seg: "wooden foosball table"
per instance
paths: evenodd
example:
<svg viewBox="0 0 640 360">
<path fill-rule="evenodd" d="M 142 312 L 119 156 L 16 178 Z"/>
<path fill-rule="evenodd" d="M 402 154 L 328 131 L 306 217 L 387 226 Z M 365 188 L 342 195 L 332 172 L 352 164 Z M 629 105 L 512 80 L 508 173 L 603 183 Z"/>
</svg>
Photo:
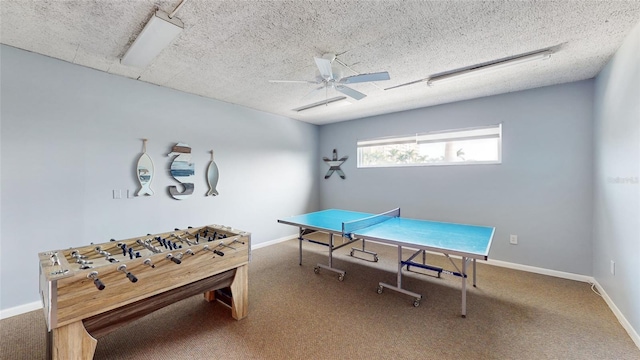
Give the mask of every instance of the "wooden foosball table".
<svg viewBox="0 0 640 360">
<path fill-rule="evenodd" d="M 96 339 L 130 322 L 180 300 L 202 293 L 207 301 L 219 300 L 230 306 L 232 318 L 239 320 L 248 315 L 248 264 L 250 260 L 250 233 L 219 225 L 210 225 L 157 234 L 152 234 L 124 240 L 112 240 L 104 243 L 62 250 L 39 253 L 40 288 L 48 330 L 47 352 L 50 359 L 92 359 L 97 343 Z"/>
</svg>

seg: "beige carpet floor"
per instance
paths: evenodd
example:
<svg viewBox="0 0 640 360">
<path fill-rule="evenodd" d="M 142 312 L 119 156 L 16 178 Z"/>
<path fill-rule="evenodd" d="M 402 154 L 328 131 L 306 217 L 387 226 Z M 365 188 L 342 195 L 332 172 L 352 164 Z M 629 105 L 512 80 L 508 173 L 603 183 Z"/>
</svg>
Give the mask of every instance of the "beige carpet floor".
<svg viewBox="0 0 640 360">
<path fill-rule="evenodd" d="M 478 288 L 468 287 L 467 319 L 460 316 L 460 278 L 446 275 L 440 278 L 409 273 L 404 277 L 404 287 L 425 296 L 419 307 L 412 306 L 412 297 L 389 290 L 377 294 L 378 281 L 395 283 L 396 248 L 367 242 L 367 248 L 379 252 L 380 261 L 376 263 L 355 259 L 348 255 L 350 247 L 337 250 L 333 265 L 347 271 L 344 282 L 339 282 L 335 273 L 324 270 L 314 275 L 314 264 L 327 262 L 326 247 L 304 242 L 303 266 L 298 266 L 298 241 L 292 240 L 254 251 L 249 270 L 249 316 L 239 322 L 231 318 L 229 308 L 217 302 L 209 303 L 197 296 L 180 301 L 98 339 L 95 359 L 536 359 L 640 359 L 640 352 L 601 297 L 593 292 L 590 284 L 492 266 L 478 262 Z M 46 352 L 46 329 L 43 312 L 39 310 L 0 321 L 0 359 L 44 359 Z M 445 257 L 430 255 L 430 262 L 445 265 Z"/>
</svg>

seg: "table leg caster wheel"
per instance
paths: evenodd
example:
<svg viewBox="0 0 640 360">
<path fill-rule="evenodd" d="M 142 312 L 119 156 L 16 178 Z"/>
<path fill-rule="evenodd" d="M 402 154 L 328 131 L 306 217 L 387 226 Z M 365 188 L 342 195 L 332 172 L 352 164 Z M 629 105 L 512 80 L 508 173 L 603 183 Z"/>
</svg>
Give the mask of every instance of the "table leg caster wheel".
<svg viewBox="0 0 640 360">
<path fill-rule="evenodd" d="M 338 277 L 339 282 L 340 281 L 343 281 L 344 279 L 344 274 L 340 274 Z"/>
<path fill-rule="evenodd" d="M 314 273 L 317 274 L 321 271 L 320 270 L 319 267 L 315 267 L 314 269 Z"/>
<path fill-rule="evenodd" d="M 383 292 L 383 288 L 382 286 L 378 286 L 377 291 L 378 294 L 382 294 Z"/>
<path fill-rule="evenodd" d="M 350 251 L 350 256 L 354 257 L 353 256 L 354 252 L 352 251 Z"/>
<path fill-rule="evenodd" d="M 414 308 L 415 307 L 419 307 L 420 303 L 420 299 L 415 299 L 413 303 Z"/>
<path fill-rule="evenodd" d="M 374 262 L 378 262 L 379 258 L 378 260 L 378 256 L 374 256 Z"/>
</svg>

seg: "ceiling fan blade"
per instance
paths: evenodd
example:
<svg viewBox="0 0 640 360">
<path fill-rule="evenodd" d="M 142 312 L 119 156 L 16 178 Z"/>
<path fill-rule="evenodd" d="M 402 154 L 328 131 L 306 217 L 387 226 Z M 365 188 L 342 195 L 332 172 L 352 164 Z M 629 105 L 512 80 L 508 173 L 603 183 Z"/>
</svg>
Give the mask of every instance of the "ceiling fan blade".
<svg viewBox="0 0 640 360">
<path fill-rule="evenodd" d="M 269 80 L 270 83 L 303 83 L 318 84 L 318 82 L 309 80 Z"/>
<path fill-rule="evenodd" d="M 424 82 L 429 80 L 429 78 L 423 78 L 425 79 L 421 79 L 406 83 L 383 89 L 385 90 L 389 90 L 405 86 L 412 85 L 417 83 Z"/>
<path fill-rule="evenodd" d="M 331 66 L 331 61 L 327 59 L 323 58 L 316 58 L 318 57 L 314 58 L 317 66 L 321 75 L 324 79 L 329 80 L 333 79 L 333 74 Z"/>
<path fill-rule="evenodd" d="M 340 83 L 345 84 L 368 82 L 377 81 L 390 80 L 389 72 L 384 72 L 361 74 L 351 76 L 340 79 Z"/>
<path fill-rule="evenodd" d="M 338 85 L 334 88 L 338 91 L 356 100 L 360 100 L 367 96 L 366 95 L 353 89 L 343 85 Z"/>
</svg>

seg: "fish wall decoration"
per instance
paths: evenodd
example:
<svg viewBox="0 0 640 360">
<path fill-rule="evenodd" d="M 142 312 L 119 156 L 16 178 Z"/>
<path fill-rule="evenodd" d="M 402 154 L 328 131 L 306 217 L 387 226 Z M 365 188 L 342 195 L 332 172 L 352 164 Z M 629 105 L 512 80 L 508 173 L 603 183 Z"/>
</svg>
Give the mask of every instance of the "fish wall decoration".
<svg viewBox="0 0 640 360">
<path fill-rule="evenodd" d="M 211 150 L 211 161 L 208 167 L 207 173 L 207 177 L 208 183 L 210 188 L 206 195 L 207 196 L 211 196 L 209 195 L 215 196 L 220 195 L 216 189 L 217 184 L 219 179 L 219 171 L 217 165 L 214 160 L 214 152 L 215 151 Z"/>
<path fill-rule="evenodd" d="M 143 143 L 143 153 L 140 157 L 137 164 L 137 177 L 141 187 L 136 196 L 146 195 L 149 196 L 153 195 L 154 193 L 150 186 L 153 179 L 154 171 L 154 166 L 151 158 L 146 152 L 146 147 L 147 139 L 142 139 Z"/>
<path fill-rule="evenodd" d="M 178 191 L 177 186 L 169 186 L 169 191 L 172 197 L 179 200 L 185 199 L 193 194 L 194 190 L 195 164 L 191 162 L 192 155 L 191 154 L 191 147 L 188 145 L 183 143 L 179 143 L 174 146 L 168 156 L 176 156 L 171 164 L 170 171 L 171 175 L 185 187 L 183 192 Z"/>
</svg>

